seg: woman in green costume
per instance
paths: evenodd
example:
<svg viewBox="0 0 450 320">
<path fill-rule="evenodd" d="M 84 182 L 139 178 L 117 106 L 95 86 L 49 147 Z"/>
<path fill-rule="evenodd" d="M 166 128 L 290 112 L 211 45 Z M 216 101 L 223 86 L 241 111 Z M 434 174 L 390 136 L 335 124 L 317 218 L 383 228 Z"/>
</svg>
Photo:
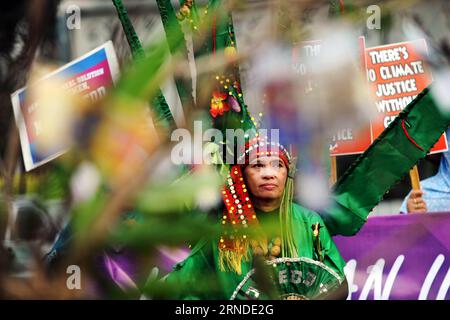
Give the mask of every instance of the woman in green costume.
<svg viewBox="0 0 450 320">
<path fill-rule="evenodd" d="M 219 210 L 224 233 L 217 241 L 205 240 L 199 242 L 185 260 L 175 265 L 174 270 L 166 279 L 167 283 L 176 287 L 176 293 L 171 298 L 187 299 L 345 299 L 347 295 L 347 285 L 343 270 L 345 263 L 336 247 L 320 215 L 293 202 L 293 179 L 295 168 L 294 160 L 283 146 L 269 141 L 262 137 L 256 137 L 248 142 L 237 161 L 244 164 L 232 166 L 227 177 L 227 182 L 222 192 L 224 203 L 223 210 Z"/>
</svg>

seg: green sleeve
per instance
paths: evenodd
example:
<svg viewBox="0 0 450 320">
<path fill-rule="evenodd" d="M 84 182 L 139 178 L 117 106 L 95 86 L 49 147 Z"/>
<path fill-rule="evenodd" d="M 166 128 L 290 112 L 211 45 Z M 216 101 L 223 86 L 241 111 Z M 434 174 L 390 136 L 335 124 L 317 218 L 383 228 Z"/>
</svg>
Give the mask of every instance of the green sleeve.
<svg viewBox="0 0 450 320">
<path fill-rule="evenodd" d="M 344 272 L 344 268 L 346 264 L 345 260 L 342 257 L 333 240 L 332 239 L 330 234 L 328 230 L 325 225 L 320 231 L 320 240 L 322 247 L 324 260 L 323 261 L 324 264 L 331 268 L 336 272 L 342 277 L 345 278 Z"/>
<path fill-rule="evenodd" d="M 296 204 L 294 204 L 294 213 L 298 222 L 295 234 L 298 239 L 299 247 L 299 255 L 317 260 L 322 260 L 325 265 L 329 267 L 340 276 L 345 275 L 343 270 L 346 263 L 340 254 L 336 246 L 324 221 L 319 214 Z M 317 240 L 314 236 L 312 226 L 316 224 L 317 222 L 321 227 L 319 233 L 320 247 L 319 249 Z"/>
<path fill-rule="evenodd" d="M 204 240 L 202 240 L 193 248 L 190 255 L 184 260 L 174 266 L 174 270 L 167 276 L 166 283 L 169 287 L 171 299 L 184 299 L 188 300 L 209 299 L 213 299 L 217 298 L 216 293 L 212 293 L 213 289 L 220 287 L 213 283 L 217 280 L 216 271 L 213 267 L 212 260 L 211 242 Z"/>
<path fill-rule="evenodd" d="M 450 124 L 450 114 L 443 114 L 434 100 L 429 88 L 427 88 L 412 101 L 381 134 L 374 142 L 352 165 L 337 182 L 334 188 L 334 199 L 336 204 L 334 208 L 321 215 L 331 235 L 344 235 L 348 236 L 356 234 L 366 221 L 369 214 L 382 199 L 385 193 L 393 186 L 402 179 L 419 160 L 424 158 Z"/>
</svg>

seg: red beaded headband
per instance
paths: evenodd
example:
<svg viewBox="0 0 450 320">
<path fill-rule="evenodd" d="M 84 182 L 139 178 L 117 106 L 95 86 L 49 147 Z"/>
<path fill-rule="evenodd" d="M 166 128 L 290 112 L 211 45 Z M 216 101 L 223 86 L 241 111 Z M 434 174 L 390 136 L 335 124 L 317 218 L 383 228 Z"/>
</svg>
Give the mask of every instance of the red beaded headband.
<svg viewBox="0 0 450 320">
<path fill-rule="evenodd" d="M 266 138 L 258 136 L 249 141 L 246 145 L 244 150 L 241 151 L 241 155 L 237 158 L 238 164 L 244 163 L 242 164 L 248 165 L 251 160 L 261 156 L 278 156 L 285 164 L 288 169 L 291 162 L 291 157 L 289 153 L 284 146 L 277 142 L 271 142 Z"/>
</svg>

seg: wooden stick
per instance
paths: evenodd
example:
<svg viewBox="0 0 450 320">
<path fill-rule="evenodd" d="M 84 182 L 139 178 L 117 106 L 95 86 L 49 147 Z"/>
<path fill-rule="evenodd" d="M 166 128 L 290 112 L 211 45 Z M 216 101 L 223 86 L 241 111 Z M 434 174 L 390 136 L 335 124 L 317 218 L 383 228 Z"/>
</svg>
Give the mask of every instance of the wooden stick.
<svg viewBox="0 0 450 320">
<path fill-rule="evenodd" d="M 337 181 L 337 167 L 336 156 L 330 156 L 330 164 L 331 162 L 330 170 L 329 185 L 330 187 L 334 185 Z"/>
<path fill-rule="evenodd" d="M 421 188 L 420 183 L 420 179 L 417 165 L 415 165 L 410 171 L 409 173 L 412 187 L 413 190 L 420 190 Z"/>
</svg>

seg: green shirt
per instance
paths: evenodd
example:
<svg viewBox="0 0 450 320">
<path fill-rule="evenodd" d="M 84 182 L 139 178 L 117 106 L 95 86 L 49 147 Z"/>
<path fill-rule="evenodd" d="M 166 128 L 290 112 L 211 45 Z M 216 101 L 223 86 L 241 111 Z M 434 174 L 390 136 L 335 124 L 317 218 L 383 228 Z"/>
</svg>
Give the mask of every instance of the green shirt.
<svg viewBox="0 0 450 320">
<path fill-rule="evenodd" d="M 252 259 L 242 262 L 242 274 L 240 275 L 232 271 L 223 272 L 219 268 L 218 259 L 219 255 L 218 242 L 205 240 L 199 242 L 192 250 L 189 256 L 183 261 L 174 266 L 174 271 L 170 273 L 166 279 L 167 283 L 176 286 L 175 299 L 214 299 L 247 298 L 249 290 L 254 291 L 254 284 L 247 279 L 251 278 L 253 268 Z M 293 203 L 293 230 L 294 238 L 297 242 L 299 262 L 289 263 L 288 270 L 278 270 L 274 281 L 280 280 L 285 288 L 280 290 L 303 292 L 306 288 L 298 288 L 297 282 L 301 282 L 299 274 L 303 274 L 304 282 L 308 283 L 313 273 L 317 273 L 317 268 L 326 270 L 326 277 L 337 278 L 341 283 L 345 277 L 343 270 L 345 264 L 319 214 Z M 258 212 L 258 217 L 263 227 L 271 217 L 278 217 L 278 212 Z M 317 241 L 313 234 L 312 226 L 318 222 L 321 227 L 319 235 L 322 253 L 320 258 L 317 248 Z M 258 293 L 256 295 L 262 298 L 263 296 Z M 319 261 L 322 257 L 323 264 Z"/>
</svg>

